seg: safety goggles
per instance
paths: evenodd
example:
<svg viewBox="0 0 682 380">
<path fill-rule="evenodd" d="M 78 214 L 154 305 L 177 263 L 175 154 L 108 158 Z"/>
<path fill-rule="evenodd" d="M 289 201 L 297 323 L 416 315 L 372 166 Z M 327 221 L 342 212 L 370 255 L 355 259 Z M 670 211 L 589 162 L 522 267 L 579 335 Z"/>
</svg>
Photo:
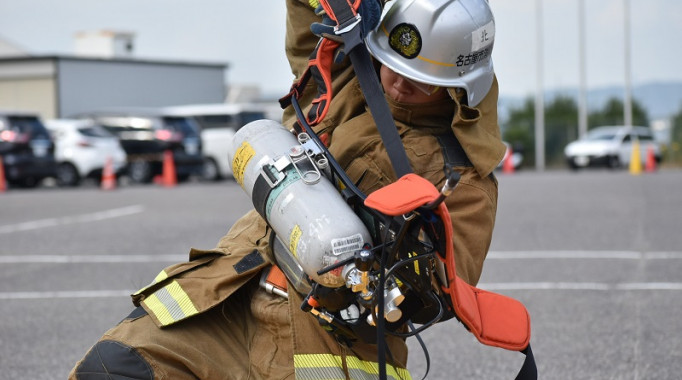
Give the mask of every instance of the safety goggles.
<svg viewBox="0 0 682 380">
<path fill-rule="evenodd" d="M 411 84 L 422 92 L 429 96 L 433 95 L 436 92 L 440 89 L 440 86 L 426 84 L 415 81 L 406 77 L 403 77 Z"/>
</svg>

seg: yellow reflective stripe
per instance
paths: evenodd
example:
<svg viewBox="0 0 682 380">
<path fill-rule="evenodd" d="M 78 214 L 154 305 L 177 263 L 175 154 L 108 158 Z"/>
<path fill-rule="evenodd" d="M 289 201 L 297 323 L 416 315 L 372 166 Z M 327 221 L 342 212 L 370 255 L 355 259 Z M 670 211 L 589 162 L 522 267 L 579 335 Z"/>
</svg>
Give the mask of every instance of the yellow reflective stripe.
<svg viewBox="0 0 682 380">
<path fill-rule="evenodd" d="M 304 380 L 323 379 L 347 379 L 343 369 L 343 359 L 341 356 L 329 354 L 306 354 L 304 355 L 295 355 L 294 360 L 296 379 Z M 354 356 L 346 356 L 346 363 L 350 379 L 376 379 L 378 374 L 378 363 L 368 361 L 364 361 Z M 408 370 L 387 365 L 387 378 L 395 380 L 411 380 L 411 376 Z"/>
<path fill-rule="evenodd" d="M 155 277 L 155 278 L 152 283 L 153 284 L 157 283 L 166 279 L 168 276 L 164 269 Z"/>
<path fill-rule="evenodd" d="M 315 9 L 319 6 L 319 0 L 310 0 L 308 1 L 310 6 Z"/>
<path fill-rule="evenodd" d="M 142 288 L 133 294 L 133 295 L 137 295 L 143 292 L 153 285 L 162 281 L 169 277 L 165 271 L 166 270 L 162 270 L 155 278 L 150 284 Z"/>
<path fill-rule="evenodd" d="M 182 310 L 186 316 L 197 314 L 198 312 L 187 294 L 180 286 L 177 282 L 178 281 L 174 281 L 168 285 L 164 288 L 169 290 L 170 293 L 173 298 L 179 305 Z"/>
<path fill-rule="evenodd" d="M 162 325 L 168 325 L 198 313 L 198 312 L 187 294 L 175 280 L 157 291 L 142 302 L 156 317 L 160 321 Z"/>
<path fill-rule="evenodd" d="M 347 365 L 351 372 L 352 373 L 354 369 L 357 370 L 362 371 L 368 374 L 378 375 L 378 363 L 374 362 L 360 360 L 360 359 L 354 356 L 347 356 Z M 397 368 L 388 364 L 386 368 L 387 376 L 390 379 L 399 379 L 406 380 L 411 379 L 411 377 L 408 370 L 403 368 Z M 370 377 L 374 380 L 375 376 Z"/>
<path fill-rule="evenodd" d="M 146 308 L 151 311 L 156 317 L 163 326 L 173 323 L 175 321 L 166 308 L 161 302 L 155 294 L 153 294 L 141 302 L 148 307 Z"/>
<path fill-rule="evenodd" d="M 457 65 L 451 63 L 441 62 L 429 59 L 420 55 L 418 55 L 417 58 L 426 62 L 436 65 L 448 67 L 453 67 Z"/>
</svg>

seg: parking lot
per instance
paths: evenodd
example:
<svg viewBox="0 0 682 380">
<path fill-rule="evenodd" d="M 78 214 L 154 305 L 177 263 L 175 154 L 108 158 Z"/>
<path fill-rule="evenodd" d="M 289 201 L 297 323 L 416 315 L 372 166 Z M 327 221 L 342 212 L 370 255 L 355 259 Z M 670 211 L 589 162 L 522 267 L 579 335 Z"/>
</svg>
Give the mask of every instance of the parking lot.
<svg viewBox="0 0 682 380">
<path fill-rule="evenodd" d="M 498 215 L 493 242 L 479 287 L 521 299 L 530 312 L 532 321 L 532 345 L 541 379 L 679 379 L 682 372 L 682 236 L 681 232 L 682 171 L 662 171 L 633 176 L 626 171 L 588 170 L 577 173 L 562 171 L 539 173 L 524 171 L 498 175 L 500 186 Z M 150 282 L 163 267 L 185 259 L 190 247 L 211 248 L 238 217 L 250 208 L 249 200 L 236 183 L 230 180 L 216 183 L 190 182 L 170 188 L 154 185 L 123 186 L 106 192 L 93 185 L 70 189 L 50 187 L 0 192 L 0 379 L 61 379 L 102 333 L 130 312 L 131 304 L 127 295 Z M 521 354 L 482 346 L 454 320 L 429 328 L 423 335 L 431 362 L 427 379 L 512 379 L 524 358 Z M 427 362 L 418 341 L 409 339 L 411 378 L 420 379 L 426 372 Z"/>
</svg>

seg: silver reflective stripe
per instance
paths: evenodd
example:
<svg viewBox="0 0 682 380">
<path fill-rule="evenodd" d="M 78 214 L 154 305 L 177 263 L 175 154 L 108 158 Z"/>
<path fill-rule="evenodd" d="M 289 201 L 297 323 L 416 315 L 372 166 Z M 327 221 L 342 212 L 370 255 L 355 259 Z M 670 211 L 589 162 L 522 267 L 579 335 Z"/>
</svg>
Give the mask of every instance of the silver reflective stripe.
<svg viewBox="0 0 682 380">
<path fill-rule="evenodd" d="M 176 321 L 183 319 L 187 316 L 182 309 L 179 304 L 172 296 L 166 287 L 165 287 L 158 290 L 154 293 L 162 304 L 163 304 L 168 312 L 172 318 Z"/>
</svg>

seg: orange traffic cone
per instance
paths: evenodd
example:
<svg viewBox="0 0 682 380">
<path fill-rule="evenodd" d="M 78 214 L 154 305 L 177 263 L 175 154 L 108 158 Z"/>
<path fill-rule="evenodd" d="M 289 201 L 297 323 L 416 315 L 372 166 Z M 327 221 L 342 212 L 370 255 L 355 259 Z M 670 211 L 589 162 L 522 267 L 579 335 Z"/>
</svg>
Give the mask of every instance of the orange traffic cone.
<svg viewBox="0 0 682 380">
<path fill-rule="evenodd" d="M 656 168 L 656 161 L 653 148 L 650 144 L 647 148 L 645 167 L 645 171 L 648 172 L 655 172 Z"/>
<path fill-rule="evenodd" d="M 5 192 L 7 188 L 7 186 L 4 173 L 4 168 L 2 160 L 2 158 L 0 155 L 0 192 Z"/>
<path fill-rule="evenodd" d="M 102 190 L 112 190 L 116 188 L 116 176 L 113 167 L 113 162 L 111 158 L 112 157 L 108 157 L 106 161 L 102 172 L 101 187 Z"/>
<path fill-rule="evenodd" d="M 172 153 L 169 149 L 164 152 L 163 168 L 162 175 L 162 185 L 166 187 L 174 187 L 177 183 L 177 177 Z"/>
<path fill-rule="evenodd" d="M 512 160 L 513 152 L 512 148 L 510 146 L 507 150 L 507 153 L 504 159 L 502 171 L 505 173 L 509 174 L 513 174 L 515 170 L 514 165 Z"/>
</svg>

